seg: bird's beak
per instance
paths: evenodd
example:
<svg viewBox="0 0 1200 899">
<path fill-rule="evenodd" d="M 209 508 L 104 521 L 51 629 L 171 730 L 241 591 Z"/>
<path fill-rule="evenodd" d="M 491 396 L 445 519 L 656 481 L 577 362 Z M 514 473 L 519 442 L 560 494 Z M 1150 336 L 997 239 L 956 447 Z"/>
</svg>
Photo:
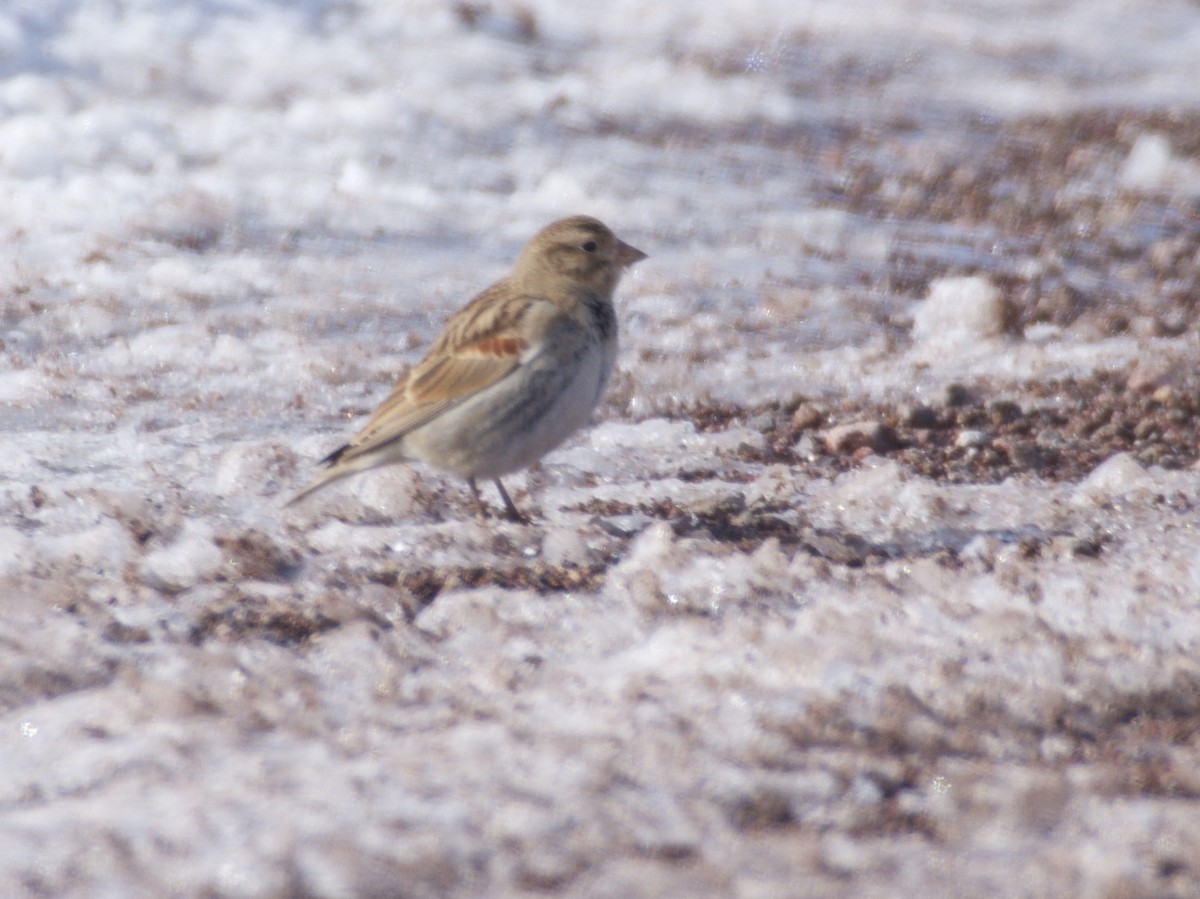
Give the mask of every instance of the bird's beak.
<svg viewBox="0 0 1200 899">
<path fill-rule="evenodd" d="M 647 258 L 647 254 L 626 243 L 618 239 L 617 244 L 616 262 L 622 267 L 627 267 L 639 261 Z"/>
</svg>

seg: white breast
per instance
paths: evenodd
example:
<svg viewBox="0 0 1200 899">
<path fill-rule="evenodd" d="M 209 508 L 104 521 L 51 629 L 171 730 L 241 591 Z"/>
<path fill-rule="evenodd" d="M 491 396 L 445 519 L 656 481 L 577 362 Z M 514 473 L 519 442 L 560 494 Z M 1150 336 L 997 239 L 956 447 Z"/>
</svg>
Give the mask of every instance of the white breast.
<svg viewBox="0 0 1200 899">
<path fill-rule="evenodd" d="M 616 354 L 615 341 L 605 346 L 597 343 L 576 344 L 569 355 L 546 351 L 527 361 L 509 377 L 405 437 L 405 454 L 465 477 L 494 478 L 528 466 L 553 449 L 589 421 L 610 376 Z"/>
</svg>

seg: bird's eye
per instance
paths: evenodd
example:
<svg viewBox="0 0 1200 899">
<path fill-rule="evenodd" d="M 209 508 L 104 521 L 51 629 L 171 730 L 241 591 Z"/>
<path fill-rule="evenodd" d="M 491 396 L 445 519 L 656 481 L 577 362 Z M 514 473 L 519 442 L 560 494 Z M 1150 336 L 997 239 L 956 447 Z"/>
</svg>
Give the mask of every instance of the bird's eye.
<svg viewBox="0 0 1200 899">
<path fill-rule="evenodd" d="M 581 249 L 588 253 L 591 253 L 595 252 L 598 246 L 595 240 L 589 240 L 581 245 Z"/>
</svg>

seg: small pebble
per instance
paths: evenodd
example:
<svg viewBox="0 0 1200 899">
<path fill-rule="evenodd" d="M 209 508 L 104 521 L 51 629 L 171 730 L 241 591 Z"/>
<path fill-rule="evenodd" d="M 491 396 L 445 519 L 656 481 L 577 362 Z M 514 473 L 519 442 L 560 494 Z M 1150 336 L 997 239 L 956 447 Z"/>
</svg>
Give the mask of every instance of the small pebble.
<svg viewBox="0 0 1200 899">
<path fill-rule="evenodd" d="M 977 430 L 964 430 L 959 432 L 955 441 L 956 448 L 970 448 L 987 446 L 991 441 L 990 435 L 983 431 Z"/>
<path fill-rule="evenodd" d="M 867 448 L 874 451 L 880 451 L 896 446 L 897 442 L 894 430 L 888 426 L 878 421 L 865 421 L 845 424 L 829 429 L 823 436 L 827 450 L 832 453 L 853 453 L 860 449 Z"/>
<path fill-rule="evenodd" d="M 1000 400 L 988 404 L 988 413 L 993 424 L 998 425 L 1009 424 L 1020 419 L 1023 414 L 1021 408 L 1017 403 L 1006 400 Z"/>
<path fill-rule="evenodd" d="M 1151 396 L 1152 400 L 1157 404 L 1167 406 L 1174 405 L 1176 397 L 1174 388 L 1169 385 L 1163 385 L 1154 390 Z"/>
<path fill-rule="evenodd" d="M 797 433 L 818 427 L 824 422 L 825 416 L 823 411 L 818 407 L 807 403 L 799 405 L 793 414 L 791 422 L 792 433 Z"/>
<path fill-rule="evenodd" d="M 904 426 L 921 429 L 931 429 L 936 427 L 938 423 L 937 413 L 931 407 L 919 404 L 910 406 L 902 406 L 899 410 L 900 421 Z"/>
<path fill-rule="evenodd" d="M 952 408 L 965 406 L 975 402 L 973 393 L 964 385 L 957 383 L 952 383 L 947 385 L 942 389 L 940 397 L 940 405 Z"/>
</svg>

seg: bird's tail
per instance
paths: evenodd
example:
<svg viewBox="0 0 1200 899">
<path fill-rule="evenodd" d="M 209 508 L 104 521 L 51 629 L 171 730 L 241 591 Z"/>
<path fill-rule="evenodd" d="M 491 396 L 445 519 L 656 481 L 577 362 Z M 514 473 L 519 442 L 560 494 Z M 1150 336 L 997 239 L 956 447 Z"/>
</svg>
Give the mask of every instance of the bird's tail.
<svg viewBox="0 0 1200 899">
<path fill-rule="evenodd" d="M 296 504 L 310 495 L 346 477 L 382 464 L 382 460 L 372 456 L 361 456 L 344 461 L 339 458 L 348 447 L 344 447 L 323 460 L 329 467 L 315 478 L 285 504 L 285 508 Z"/>
</svg>

